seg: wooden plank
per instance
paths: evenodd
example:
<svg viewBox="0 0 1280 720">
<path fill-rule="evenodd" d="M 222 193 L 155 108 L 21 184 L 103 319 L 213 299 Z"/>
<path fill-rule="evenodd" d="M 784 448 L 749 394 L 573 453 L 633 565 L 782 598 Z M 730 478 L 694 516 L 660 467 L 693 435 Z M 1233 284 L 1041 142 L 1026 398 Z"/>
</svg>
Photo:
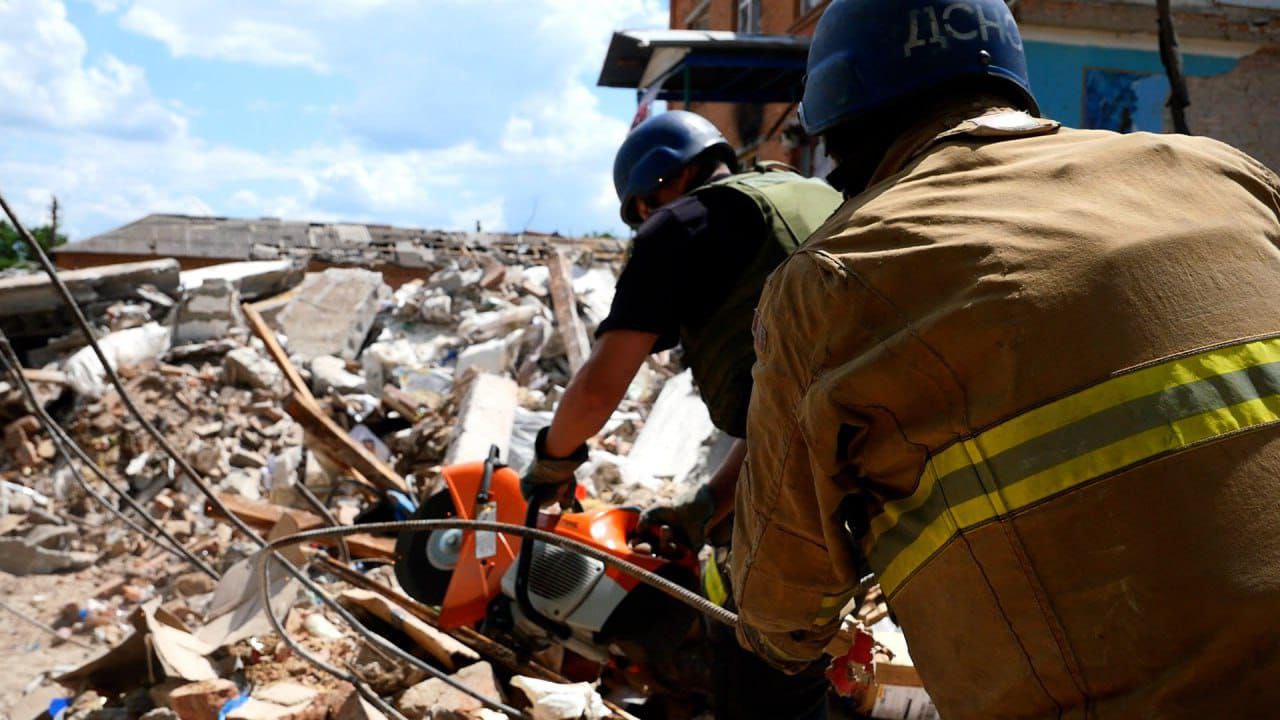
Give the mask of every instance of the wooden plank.
<svg viewBox="0 0 1280 720">
<path fill-rule="evenodd" d="M 255 530 L 266 533 L 287 514 L 297 525 L 300 532 L 327 526 L 326 521 L 318 515 L 306 511 L 278 506 L 267 502 L 249 500 L 235 493 L 218 493 L 218 498 L 230 512 Z M 394 557 L 395 539 L 361 534 L 346 537 L 352 555 L 359 558 L 380 559 L 390 559 Z M 328 546 L 336 546 L 338 540 L 330 538 L 317 541 Z M 205 510 L 210 516 L 220 517 L 216 509 L 209 505 Z"/>
<path fill-rule="evenodd" d="M 309 434 L 327 455 L 336 461 L 353 469 L 382 489 L 409 493 L 407 483 L 394 470 L 361 444 L 357 442 L 320 409 L 314 398 L 296 391 L 291 394 L 284 409 Z"/>
<path fill-rule="evenodd" d="M 310 407 L 318 409 L 319 405 L 309 388 L 289 359 L 287 354 L 279 342 L 274 332 L 266 323 L 259 312 L 251 304 L 243 303 L 242 307 L 247 323 L 256 336 L 263 342 L 268 353 L 281 369 L 293 391 L 301 396 L 303 402 L 307 403 Z"/>
<path fill-rule="evenodd" d="M 548 256 L 549 282 L 555 319 L 569 360 L 571 370 L 574 374 L 582 367 L 590 353 L 590 343 L 583 323 L 578 314 L 576 299 L 573 289 L 570 263 L 561 250 L 553 247 Z"/>
<path fill-rule="evenodd" d="M 41 382 L 55 384 L 63 386 L 69 385 L 69 381 L 67 376 L 64 372 L 56 370 L 35 369 L 29 368 L 22 368 L 22 374 L 29 382 Z"/>
<path fill-rule="evenodd" d="M 462 626 L 445 632 L 479 653 L 484 659 L 502 666 L 513 673 L 564 684 L 571 682 L 567 678 L 531 660 L 525 662 L 513 650 L 470 627 Z M 407 611 L 427 624 L 439 628 L 439 611 L 415 600 L 394 589 L 360 573 L 332 558 L 323 556 L 318 558 L 324 569 L 353 586 L 375 593 Z M 617 718 L 624 720 L 638 719 L 607 699 L 606 704 Z"/>
<path fill-rule="evenodd" d="M 341 592 L 338 599 L 343 605 L 360 607 L 392 625 L 406 634 L 420 647 L 425 650 L 450 671 L 480 659 L 479 655 L 468 646 L 375 592 L 361 589 L 352 589 Z"/>
</svg>

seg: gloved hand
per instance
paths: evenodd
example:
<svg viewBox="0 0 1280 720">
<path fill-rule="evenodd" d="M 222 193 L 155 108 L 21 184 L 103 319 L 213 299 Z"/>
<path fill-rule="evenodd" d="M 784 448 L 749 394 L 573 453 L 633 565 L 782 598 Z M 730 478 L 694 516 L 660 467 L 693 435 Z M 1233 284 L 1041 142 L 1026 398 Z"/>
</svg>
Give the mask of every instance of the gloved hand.
<svg viewBox="0 0 1280 720">
<path fill-rule="evenodd" d="M 562 507 L 569 507 L 573 503 L 574 477 L 575 470 L 588 460 L 588 449 L 584 442 L 570 456 L 563 458 L 553 458 L 547 454 L 545 444 L 549 427 L 544 427 L 538 432 L 535 442 L 535 460 L 526 471 L 520 482 L 521 491 L 526 500 L 530 500 L 536 490 L 547 487 L 554 487 L 558 490 L 555 499 L 559 501 Z"/>
<path fill-rule="evenodd" d="M 651 507 L 642 514 L 637 529 L 639 533 L 650 532 L 661 526 L 669 526 L 676 535 L 676 539 L 696 553 L 705 544 L 706 526 L 714 514 L 716 507 L 714 493 L 708 483 L 703 483 L 696 487 L 686 489 L 670 505 Z"/>
</svg>

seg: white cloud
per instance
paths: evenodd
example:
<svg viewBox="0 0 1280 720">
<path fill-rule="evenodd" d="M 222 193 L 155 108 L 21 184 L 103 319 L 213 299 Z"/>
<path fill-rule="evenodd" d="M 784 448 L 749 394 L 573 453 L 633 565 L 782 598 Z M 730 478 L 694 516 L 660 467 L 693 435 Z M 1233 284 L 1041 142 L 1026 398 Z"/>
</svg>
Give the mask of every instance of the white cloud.
<svg viewBox="0 0 1280 720">
<path fill-rule="evenodd" d="M 186 121 L 176 108 L 153 98 L 142 69 L 123 62 L 108 53 L 89 63 L 84 36 L 68 21 L 64 5 L 56 0 L 12 0 L 0 4 L 0 119 L 0 124 L 93 131 L 115 136 L 135 138 L 163 138 L 183 132 Z"/>
<path fill-rule="evenodd" d="M 25 188 L 21 211 L 39 219 L 51 191 L 59 195 L 73 237 L 99 232 L 151 212 L 189 212 L 302 219 L 368 221 L 452 229 L 520 230 L 526 228 L 572 232 L 620 229 L 610 175 L 613 155 L 630 119 L 605 113 L 591 88 L 613 29 L 666 24 L 665 2 L 658 0 L 430 0 L 94 0 L 86 0 L 131 32 L 161 42 L 173 57 L 306 69 L 350 82 L 351 92 L 319 110 L 336 121 L 325 136 L 302 145 L 254 150 L 237 147 L 234 139 L 209 143 L 189 129 L 184 117 L 200 118 L 200 99 L 183 96 L 189 108 L 153 98 L 143 71 L 104 54 L 87 64 L 85 42 L 56 0 L 10 0 L 44 19 L 53 30 L 33 33 L 29 14 L 21 31 L 4 31 L 5 0 L 0 0 L 0 67 L 8 63 L 14 36 L 47 35 L 44 72 L 70 78 L 63 85 L 92 90 L 59 95 L 62 106 L 27 118 L 19 133 L 0 133 L 0 187 Z M 1 121 L 14 116 L 5 106 L 42 98 L 35 83 L 8 88 L 0 81 Z M 316 113 L 314 100 L 272 103 L 269 113 Z M 59 126 L 54 116 L 83 119 Z"/>
<path fill-rule="evenodd" d="M 222 7 L 206 18 L 198 3 L 134 2 L 119 20 L 123 27 L 160 41 L 177 57 L 194 57 L 246 61 L 267 65 L 304 66 L 323 72 L 328 69 L 321 59 L 322 51 L 317 37 L 312 33 L 289 24 L 284 17 L 255 18 L 242 16 L 232 8 Z M 212 23 L 202 27 L 202 22 Z"/>
</svg>

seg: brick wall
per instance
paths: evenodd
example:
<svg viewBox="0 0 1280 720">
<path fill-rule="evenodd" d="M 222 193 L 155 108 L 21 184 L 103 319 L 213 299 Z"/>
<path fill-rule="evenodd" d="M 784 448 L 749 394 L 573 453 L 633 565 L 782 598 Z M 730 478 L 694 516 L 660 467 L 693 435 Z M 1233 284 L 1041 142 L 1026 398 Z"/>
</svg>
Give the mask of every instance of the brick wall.
<svg viewBox="0 0 1280 720">
<path fill-rule="evenodd" d="M 1228 143 L 1255 157 L 1272 169 L 1280 173 L 1280 47 L 1271 46 L 1240 59 L 1238 65 L 1230 72 L 1212 77 L 1188 79 L 1188 93 L 1192 103 L 1188 110 L 1188 123 L 1193 133 L 1213 137 Z"/>
</svg>

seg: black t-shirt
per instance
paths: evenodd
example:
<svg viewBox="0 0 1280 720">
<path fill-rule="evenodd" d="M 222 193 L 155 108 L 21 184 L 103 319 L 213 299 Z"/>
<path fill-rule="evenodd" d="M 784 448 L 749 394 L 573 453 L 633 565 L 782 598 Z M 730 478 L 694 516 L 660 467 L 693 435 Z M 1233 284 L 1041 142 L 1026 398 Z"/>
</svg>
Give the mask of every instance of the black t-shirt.
<svg viewBox="0 0 1280 720">
<path fill-rule="evenodd" d="M 631 255 L 618 280 L 609 316 L 598 326 L 596 336 L 619 328 L 659 334 L 653 353 L 674 347 L 679 341 L 679 329 L 682 324 L 699 325 L 728 296 L 768 236 L 766 223 L 759 207 L 748 197 L 737 190 L 713 188 L 675 201 L 656 211 L 639 229 L 633 241 Z"/>
</svg>

